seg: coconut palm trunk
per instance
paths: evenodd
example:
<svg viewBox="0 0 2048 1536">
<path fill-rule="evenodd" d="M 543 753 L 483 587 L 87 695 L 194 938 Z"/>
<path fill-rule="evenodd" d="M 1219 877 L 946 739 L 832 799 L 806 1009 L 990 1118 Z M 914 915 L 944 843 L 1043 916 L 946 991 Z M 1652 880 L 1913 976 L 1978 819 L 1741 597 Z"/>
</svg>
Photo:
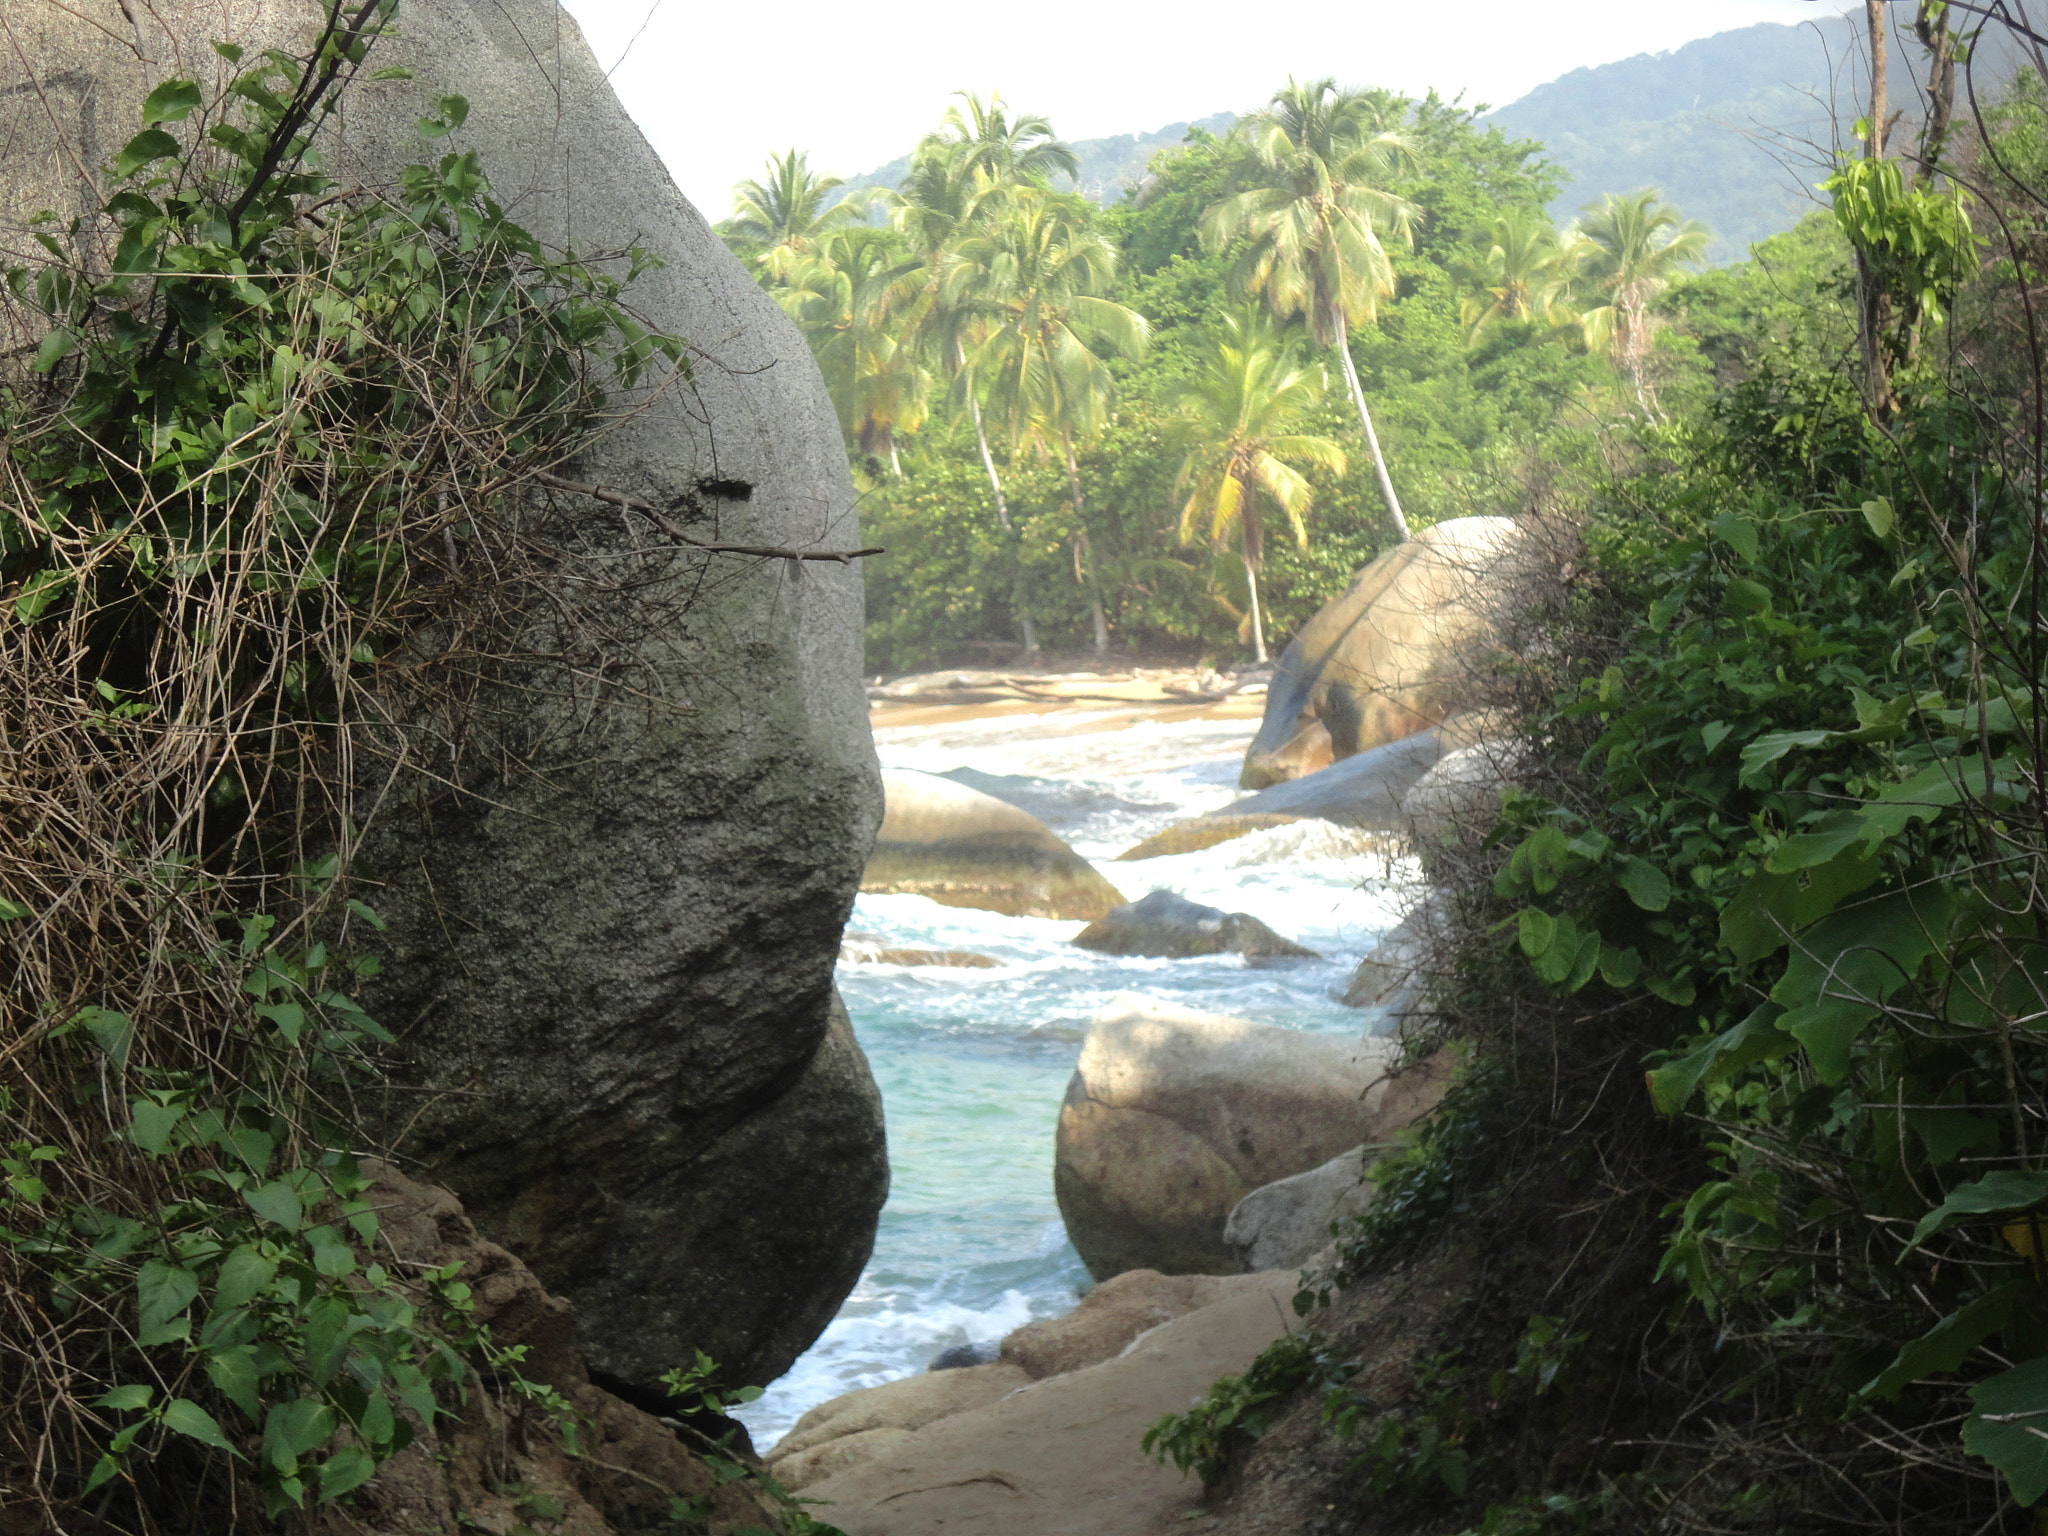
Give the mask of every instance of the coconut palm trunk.
<svg viewBox="0 0 2048 1536">
<path fill-rule="evenodd" d="M 1076 515 L 1075 547 L 1077 575 L 1082 581 L 1089 600 L 1094 636 L 1094 651 L 1097 656 L 1106 656 L 1110 644 L 1100 585 L 1083 520 L 1084 504 L 1071 430 L 1062 429 L 1062 440 L 1069 479 L 1072 504 Z"/>
<path fill-rule="evenodd" d="M 1269 660 L 1264 639 L 1256 568 L 1248 549 L 1241 553 L 1248 583 L 1252 632 L 1256 664 L 1265 665 Z"/>
<path fill-rule="evenodd" d="M 1353 360 L 1348 347 L 1348 326 L 1340 308 L 1335 314 L 1335 345 L 1354 405 L 1359 415 L 1382 496 L 1399 538 L 1404 542 L 1412 536 L 1389 475 Z M 1261 648 L 1260 662 L 1266 659 Z"/>
<path fill-rule="evenodd" d="M 979 402 L 970 389 L 968 396 L 981 457 L 992 487 L 999 526 L 1005 533 L 1012 531 L 1005 496 L 989 445 Z M 1026 579 L 1020 570 L 1013 593 L 1025 654 L 1034 655 L 1040 650 L 1030 610 Z"/>
</svg>

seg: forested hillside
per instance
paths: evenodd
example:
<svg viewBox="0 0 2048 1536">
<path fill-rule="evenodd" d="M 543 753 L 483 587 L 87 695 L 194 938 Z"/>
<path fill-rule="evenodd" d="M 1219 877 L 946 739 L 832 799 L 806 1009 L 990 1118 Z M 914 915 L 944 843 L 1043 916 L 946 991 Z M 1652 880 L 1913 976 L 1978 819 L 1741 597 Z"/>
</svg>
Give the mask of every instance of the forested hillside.
<svg viewBox="0 0 2048 1536">
<path fill-rule="evenodd" d="M 1408 526 L 1538 504 L 1550 479 L 1598 453 L 1603 434 L 1658 415 L 1705 380 L 1688 341 L 1659 333 L 1645 303 L 1699 259 L 1706 233 L 1652 192 L 1611 201 L 1566 233 L 1543 212 L 1559 182 L 1541 150 L 1440 99 L 1339 91 L 1326 81 L 1280 90 L 1267 110 L 1221 138 L 1198 129 L 1154 163 L 1147 187 L 1106 209 L 1053 186 L 1079 165 L 1047 121 L 968 97 L 913 152 L 901 184 L 842 198 L 793 151 L 746 188 L 722 232 L 810 337 L 840 410 L 874 538 L 893 551 L 869 573 L 869 668 L 878 672 L 1042 650 L 1250 662 L 1270 651 Z M 1301 243 L 1291 231 L 1326 175 L 1343 184 Z"/>
</svg>

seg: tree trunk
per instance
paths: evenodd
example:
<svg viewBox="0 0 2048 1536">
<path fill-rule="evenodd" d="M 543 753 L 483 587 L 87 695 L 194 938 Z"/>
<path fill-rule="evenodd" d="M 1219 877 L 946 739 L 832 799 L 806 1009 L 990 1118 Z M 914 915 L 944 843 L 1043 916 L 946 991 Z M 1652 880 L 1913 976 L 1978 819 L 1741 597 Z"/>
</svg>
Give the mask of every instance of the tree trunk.
<svg viewBox="0 0 2048 1536">
<path fill-rule="evenodd" d="M 1336 317 L 1336 347 L 1354 404 L 1359 414 L 1382 496 L 1399 538 L 1406 543 L 1411 534 L 1387 470 L 1354 363 L 1348 349 L 1348 333 L 1345 319 L 1340 309 Z"/>
<path fill-rule="evenodd" d="M 1062 428 L 1062 438 L 1073 506 L 1076 514 L 1075 554 L 1077 578 L 1081 579 L 1088 596 L 1093 624 L 1094 651 L 1097 656 L 1106 656 L 1109 646 L 1109 636 L 1100 588 L 1084 523 L 1084 505 L 1071 431 Z"/>
<path fill-rule="evenodd" d="M 1012 531 L 1006 500 L 988 442 L 978 400 L 970 387 L 968 394 L 980 452 L 994 494 L 995 508 L 1000 528 L 1007 533 Z M 1025 654 L 1034 655 L 1040 650 L 1029 605 L 1026 579 L 1020 570 L 1013 592 L 1013 596 Z"/>
<path fill-rule="evenodd" d="M 1265 665 L 1269 660 L 1264 640 L 1256 571 L 1248 551 L 1241 556 L 1247 576 L 1250 599 L 1250 611 L 1256 664 Z"/>
</svg>

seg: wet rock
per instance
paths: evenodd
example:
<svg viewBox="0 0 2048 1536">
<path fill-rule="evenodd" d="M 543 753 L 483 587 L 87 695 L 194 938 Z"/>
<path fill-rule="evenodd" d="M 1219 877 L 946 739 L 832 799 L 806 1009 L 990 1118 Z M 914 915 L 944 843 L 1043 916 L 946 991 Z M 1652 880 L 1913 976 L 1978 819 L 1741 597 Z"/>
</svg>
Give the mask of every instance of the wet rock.
<svg viewBox="0 0 2048 1536">
<path fill-rule="evenodd" d="M 1447 847 L 1467 837 L 1483 837 L 1499 819 L 1503 791 L 1513 783 L 1526 750 L 1518 740 L 1483 740 L 1447 753 L 1414 783 L 1402 801 L 1402 811 L 1418 844 L 1425 849 Z"/>
<path fill-rule="evenodd" d="M 1231 1210 L 1224 1226 L 1224 1240 L 1246 1272 L 1299 1268 L 1333 1242 L 1332 1224 L 1360 1215 L 1369 1207 L 1376 1188 L 1364 1178 L 1369 1159 L 1368 1148 L 1350 1149 L 1318 1167 L 1254 1190 Z"/>
<path fill-rule="evenodd" d="M 1358 963 L 1341 1000 L 1349 1007 L 1384 1009 L 1383 1017 L 1373 1034 L 1394 1034 L 1411 1018 L 1421 1016 L 1426 1008 L 1427 989 L 1436 971 L 1437 938 L 1446 917 L 1440 897 L 1432 894 L 1411 908 L 1399 923 L 1382 935 L 1374 949 Z"/>
<path fill-rule="evenodd" d="M 1096 919 L 1124 902 L 1121 893 L 1044 825 L 1020 809 L 940 776 L 895 770 L 883 775 L 887 812 L 861 881 L 863 892 L 920 894 L 943 904 L 1018 915 L 1066 919 Z"/>
<path fill-rule="evenodd" d="M 1316 953 L 1284 938 L 1255 917 L 1202 905 L 1163 888 L 1108 912 L 1070 941 L 1082 948 L 1115 955 L 1160 958 L 1189 957 L 1221 953 L 1238 953 L 1252 960 L 1284 958 L 1317 958 Z"/>
<path fill-rule="evenodd" d="M 1410 823 L 1403 804 L 1409 793 L 1441 759 L 1445 750 L 1443 729 L 1432 728 L 1362 751 L 1310 773 L 1275 784 L 1226 807 L 1219 817 L 1275 816 L 1314 817 L 1353 827 L 1404 832 Z"/>
<path fill-rule="evenodd" d="M 1118 861 L 1134 861 L 1194 852 L 1262 830 L 1292 823 L 1302 818 L 1284 814 L 1218 814 L 1191 818 L 1172 824 L 1118 855 Z"/>
<path fill-rule="evenodd" d="M 1001 1359 L 1024 1369 L 1034 1380 L 1057 1376 L 1115 1358 L 1145 1332 L 1237 1293 L 1248 1283 L 1242 1276 L 1166 1275 L 1150 1269 L 1124 1271 L 1090 1290 L 1074 1310 L 1058 1318 L 1035 1321 L 1018 1328 L 1000 1342 Z"/>
<path fill-rule="evenodd" d="M 929 1372 L 842 1395 L 807 1411 L 765 1457 L 769 1469 L 786 1487 L 798 1488 L 894 1446 L 894 1438 L 938 1419 L 988 1405 L 1027 1384 L 1031 1379 L 1020 1367 L 1006 1363 L 988 1363 L 940 1372 Z M 828 1456 L 822 1453 L 834 1445 L 840 1449 Z"/>
<path fill-rule="evenodd" d="M 912 967 L 972 968 L 996 968 L 1003 962 L 977 952 L 886 947 L 868 943 L 847 942 L 841 945 L 839 958 L 842 963 L 889 964 Z"/>
<path fill-rule="evenodd" d="M 999 1357 L 999 1341 L 984 1341 L 953 1346 L 934 1358 L 927 1366 L 927 1370 L 933 1372 L 967 1368 L 994 1363 Z"/>
<path fill-rule="evenodd" d="M 1125 993 L 1093 1020 L 1061 1110 L 1055 1144 L 1055 1192 L 1070 1239 L 1097 1280 L 1142 1267 L 1170 1274 L 1231 1274 L 1239 1264 L 1222 1237 L 1227 1214 L 1251 1190 L 1322 1164 L 1348 1148 L 1390 1136 L 1434 1101 L 1433 1076 L 1419 1068 L 1393 1078 L 1394 1044 L 1313 1034 L 1212 1015 Z"/>
<path fill-rule="evenodd" d="M 1527 573 L 1514 520 L 1497 516 L 1450 519 L 1425 529 L 1365 567 L 1346 593 L 1324 606 L 1289 644 L 1277 665 L 1259 732 L 1248 750 L 1241 781 L 1250 790 L 1288 780 L 1435 725 L 1466 702 L 1503 632 Z"/>
</svg>

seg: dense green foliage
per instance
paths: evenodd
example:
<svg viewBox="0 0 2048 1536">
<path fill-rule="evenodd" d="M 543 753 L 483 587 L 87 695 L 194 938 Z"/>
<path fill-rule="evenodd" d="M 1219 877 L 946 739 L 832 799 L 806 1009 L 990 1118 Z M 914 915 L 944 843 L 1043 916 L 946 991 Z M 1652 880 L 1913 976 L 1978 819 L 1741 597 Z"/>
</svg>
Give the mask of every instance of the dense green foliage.
<svg viewBox="0 0 2048 1536">
<path fill-rule="evenodd" d="M 1302 1302 L 1329 1301 L 1443 1242 L 1498 1263 L 1462 1297 L 1405 1403 L 1361 1408 L 1347 1496 L 1361 1519 L 1480 1531 L 2035 1530 L 2048 1495 L 2048 1170 L 2048 900 L 2048 717 L 2048 488 L 2041 477 L 2043 356 L 2028 306 L 2043 252 L 2043 93 L 2026 78 L 1931 175 L 1845 157 L 1831 183 L 1834 213 L 1760 245 L 1748 264 L 1679 283 L 1660 298 L 1661 348 L 1704 364 L 1714 388 L 1679 387 L 1608 468 L 1574 487 L 1583 541 L 1544 656 L 1502 686 L 1536 690 L 1521 772 L 1491 835 L 1434 855 L 1464 946 L 1438 987 L 1445 1027 L 1471 1044 L 1475 1065 L 1437 1122 L 1373 1173 L 1381 1195 Z M 1532 1348 L 1554 1362 L 1545 1409 L 1496 1385 Z M 1425 1440 L 1458 1452 L 1457 1487 L 1401 1458 Z M 1885 361 L 1884 394 L 1868 394 L 1870 355 Z M 1190 1420 L 1154 1434 L 1176 1444 L 1201 1427 Z"/>
<path fill-rule="evenodd" d="M 1277 645 L 1398 535 L 1375 460 L 1412 524 L 1527 507 L 1556 463 L 1589 454 L 1600 428 L 1641 408 L 1617 388 L 1605 341 L 1575 324 L 1590 242 L 1550 232 L 1556 277 L 1545 314 L 1489 326 L 1475 341 L 1461 313 L 1494 252 L 1503 215 L 1536 220 L 1557 182 L 1533 143 L 1512 141 L 1455 104 L 1310 84 L 1290 85 L 1223 139 L 1194 129 L 1182 149 L 1154 160 L 1146 186 L 1107 210 L 1049 191 L 1051 125 L 970 98 L 909 160 L 899 190 L 866 193 L 876 224 L 769 237 L 758 207 L 767 185 L 748 184 L 725 235 L 807 332 L 841 411 L 870 531 L 892 554 L 869 573 L 869 666 L 880 671 L 1007 652 L 1022 642 L 1105 654 L 1243 656 L 1264 628 Z M 1288 433 L 1333 447 L 1302 462 L 1285 506 L 1261 490 L 1252 519 L 1187 520 L 1187 435 L 1202 409 L 1189 388 L 1224 316 L 1247 299 L 1306 329 L 1300 397 Z M 1093 329 L 1067 325 L 1065 352 L 1032 356 L 1019 327 L 1093 307 Z M 1028 256 L 1010 234 L 1020 220 L 1063 229 L 1063 265 Z M 1650 243 L 1664 256 L 1645 298 L 1694 247 L 1655 229 Z M 1330 220 L 1299 222 L 1325 182 L 1340 189 Z M 1008 293 L 1009 317 L 972 305 L 974 288 Z M 784 204 L 810 206 L 817 183 L 776 193 Z M 1090 283 L 1062 278 L 1085 248 Z M 1260 539 L 1268 522 L 1296 532 L 1298 537 Z M 771 183 L 797 165 L 786 155 L 771 164 Z"/>
</svg>

